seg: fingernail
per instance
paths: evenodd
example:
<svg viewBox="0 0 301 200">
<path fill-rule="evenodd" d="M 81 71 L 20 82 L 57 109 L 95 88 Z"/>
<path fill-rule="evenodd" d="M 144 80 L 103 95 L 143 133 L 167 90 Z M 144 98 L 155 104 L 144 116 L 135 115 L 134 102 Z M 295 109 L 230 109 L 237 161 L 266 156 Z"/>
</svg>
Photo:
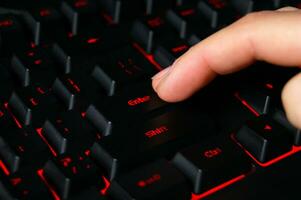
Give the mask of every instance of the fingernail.
<svg viewBox="0 0 301 200">
<path fill-rule="evenodd" d="M 150 79 L 154 80 L 160 80 L 164 75 L 168 73 L 171 67 L 172 66 L 170 66 L 166 68 L 161 71 L 155 75 Z"/>
<path fill-rule="evenodd" d="M 161 71 L 159 73 L 152 77 L 153 83 L 153 87 L 156 92 L 156 90 L 157 88 L 160 83 L 170 72 L 170 70 L 172 66 L 170 66 Z"/>
</svg>

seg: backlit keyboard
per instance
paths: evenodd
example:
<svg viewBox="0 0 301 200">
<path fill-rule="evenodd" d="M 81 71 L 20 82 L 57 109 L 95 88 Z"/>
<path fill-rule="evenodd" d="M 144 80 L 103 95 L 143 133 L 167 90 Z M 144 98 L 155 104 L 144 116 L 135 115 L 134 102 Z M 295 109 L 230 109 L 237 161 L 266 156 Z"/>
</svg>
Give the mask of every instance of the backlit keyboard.
<svg viewBox="0 0 301 200">
<path fill-rule="evenodd" d="M 7 200 L 164 200 L 207 200 L 300 199 L 301 133 L 287 121 L 281 102 L 280 94 L 285 82 L 300 70 L 293 68 L 282 68 L 259 61 L 248 69 L 230 75 L 218 77 L 208 86 L 184 102 L 170 104 L 161 100 L 151 88 L 151 76 L 171 64 L 193 45 L 252 11 L 273 10 L 287 5 L 301 7 L 301 0 L 42 0 L 0 0 L 0 200 Z"/>
</svg>

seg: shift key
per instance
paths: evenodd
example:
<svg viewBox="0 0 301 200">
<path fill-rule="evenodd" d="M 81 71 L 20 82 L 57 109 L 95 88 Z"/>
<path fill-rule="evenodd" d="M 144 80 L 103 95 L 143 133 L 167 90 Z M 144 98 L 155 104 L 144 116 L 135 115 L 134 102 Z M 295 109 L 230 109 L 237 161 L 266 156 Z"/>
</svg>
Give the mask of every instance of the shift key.
<svg viewBox="0 0 301 200">
<path fill-rule="evenodd" d="M 150 159 L 154 159 L 160 156 L 166 156 L 171 154 L 193 142 L 206 138 L 215 134 L 215 127 L 212 119 L 207 115 L 198 111 L 186 108 L 187 109 L 180 109 L 168 112 L 155 117 L 144 122 L 133 122 L 133 124 L 127 124 L 128 129 L 122 128 L 119 130 L 115 130 L 111 135 L 104 138 L 100 141 L 95 143 L 92 148 L 92 156 L 100 167 L 103 168 L 107 176 L 112 180 L 117 176 L 126 172 L 130 168 L 138 165 Z"/>
</svg>

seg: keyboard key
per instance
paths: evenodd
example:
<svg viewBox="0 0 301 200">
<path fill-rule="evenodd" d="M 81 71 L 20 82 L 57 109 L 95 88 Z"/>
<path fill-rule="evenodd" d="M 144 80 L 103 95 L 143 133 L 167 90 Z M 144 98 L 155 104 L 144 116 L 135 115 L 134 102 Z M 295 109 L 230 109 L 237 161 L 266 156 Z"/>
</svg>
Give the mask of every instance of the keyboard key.
<svg viewBox="0 0 301 200">
<path fill-rule="evenodd" d="M 95 159 L 99 166 L 103 168 L 110 179 L 113 179 L 117 176 L 127 171 L 128 167 L 132 166 L 132 167 L 142 163 L 146 160 L 161 155 L 168 155 L 184 145 L 188 142 L 199 140 L 215 134 L 215 130 L 211 118 L 204 114 L 198 114 L 188 108 L 187 110 L 181 110 L 165 113 L 143 122 L 144 123 L 134 121 L 132 125 L 125 122 L 125 127 L 120 127 L 114 126 L 115 129 L 111 135 L 102 139 L 94 144 L 91 150 L 92 156 Z M 123 134 L 126 132 L 131 134 Z M 195 120 L 197 116 L 197 123 Z"/>
<path fill-rule="evenodd" d="M 151 77 L 154 73 L 154 67 L 141 55 L 130 46 L 121 49 L 108 56 L 108 57 L 103 59 L 100 63 L 96 65 L 92 73 L 92 75 L 106 91 L 108 96 L 112 96 L 116 94 L 118 90 L 122 89 L 122 86 L 136 81 L 140 79 L 140 80 L 147 77 Z"/>
<path fill-rule="evenodd" d="M 1 134 L 0 139 L 0 156 L 3 160 L 7 167 L 10 173 L 14 173 L 27 167 L 34 169 L 41 168 L 48 159 L 50 155 L 50 153 L 46 146 L 42 141 L 36 134 L 34 130 L 29 130 L 25 131 L 16 127 L 10 125 L 10 126 L 5 129 L 7 132 Z M 36 159 L 32 159 L 32 155 L 35 155 Z"/>
<path fill-rule="evenodd" d="M 66 17 L 70 25 L 70 30 L 73 35 L 77 35 L 81 29 L 84 29 L 86 23 L 93 23 L 96 25 L 101 25 L 101 23 L 98 23 L 92 22 L 92 19 L 96 19 L 98 17 L 97 14 L 98 8 L 96 2 L 93 0 L 68 0 L 63 2 L 62 1 L 61 9 L 64 14 Z"/>
<path fill-rule="evenodd" d="M 142 16 L 145 12 L 143 8 L 144 6 L 142 1 L 137 0 L 139 1 L 114 0 L 100 0 L 98 1 L 102 8 L 104 17 L 108 22 L 110 24 L 119 24 L 120 22 L 124 22 L 135 18 L 138 16 Z M 132 11 L 134 12 L 129 12 Z"/>
<path fill-rule="evenodd" d="M 112 118 L 122 118 L 127 116 L 138 117 L 164 107 L 168 104 L 159 98 L 152 88 L 151 84 L 148 80 L 147 82 L 138 84 L 126 88 L 115 97 L 110 100 L 110 105 L 108 110 L 104 108 L 104 112 L 109 114 L 112 113 L 121 113 L 117 116 L 111 115 Z"/>
<path fill-rule="evenodd" d="M 264 116 L 263 116 L 253 120 L 248 121 L 246 125 L 244 125 L 239 129 L 235 135 L 235 137 L 240 144 L 255 158 L 260 162 L 263 163 L 267 162 L 291 150 L 291 147 L 293 143 L 293 138 L 289 134 L 286 128 L 285 128 L 276 122 Z"/>
<path fill-rule="evenodd" d="M 239 16 L 235 11 L 233 8 L 231 8 L 228 2 L 224 0 L 203 0 L 199 2 L 198 7 L 198 8 L 201 12 L 206 18 L 210 24 L 212 28 L 217 28 L 222 27 L 231 23 L 236 20 Z"/>
<path fill-rule="evenodd" d="M 56 8 L 49 5 L 43 6 L 44 5 L 40 5 L 32 9 L 30 9 L 24 14 L 24 18 L 25 22 L 31 33 L 34 44 L 38 46 L 44 43 L 50 42 L 48 37 L 55 38 L 56 38 L 58 34 L 66 34 L 67 30 L 65 29 L 64 24 L 62 19 L 62 15 Z"/>
<path fill-rule="evenodd" d="M 90 105 L 87 110 L 86 114 L 87 120 L 91 122 L 96 129 L 104 136 L 107 136 L 111 134 L 112 126 L 112 122 L 106 119 L 104 115 L 93 105 Z"/>
<path fill-rule="evenodd" d="M 72 110 L 74 108 L 75 102 L 75 95 L 73 92 L 69 91 L 67 87 L 64 85 L 60 79 L 56 79 L 53 85 L 53 90 L 56 95 L 63 101 L 68 110 Z M 70 82 L 75 84 L 73 85 L 77 88 L 72 88 L 77 91 L 75 93 L 80 92 L 80 88 L 73 82 L 74 81 L 70 79 L 66 79 L 72 81 Z"/>
<path fill-rule="evenodd" d="M 157 61 L 161 66 L 166 67 L 170 66 L 175 60 L 183 54 L 190 48 L 188 44 L 185 41 L 181 40 L 168 40 L 170 41 L 165 41 L 160 44 L 159 43 L 156 49 L 155 48 L 154 57 L 155 61 Z"/>
<path fill-rule="evenodd" d="M 147 53 L 152 53 L 157 43 L 162 40 L 166 40 L 168 38 L 176 38 L 176 35 L 172 29 L 172 27 L 168 26 L 168 25 L 163 17 L 157 16 L 147 16 L 145 17 L 135 21 L 132 28 L 131 35 L 134 41 L 138 43 Z"/>
<path fill-rule="evenodd" d="M 92 184 L 96 184 L 101 181 L 101 177 L 100 172 L 93 163 L 90 159 L 83 155 L 76 159 L 72 157 L 66 156 L 59 158 L 57 162 L 52 161 L 48 161 L 44 168 L 44 175 L 47 181 L 49 181 L 55 190 L 59 195 L 63 199 L 69 199 L 69 197 L 74 196 L 80 191 L 91 186 Z"/>
<path fill-rule="evenodd" d="M 38 86 L 36 87 L 31 87 L 24 89 L 16 91 L 12 94 L 8 102 L 9 108 L 15 116 L 22 124 L 26 126 L 31 125 L 38 126 L 42 124 L 45 120 L 45 116 L 51 116 L 58 110 L 60 106 L 57 102 L 56 98 L 49 93 L 50 92 L 42 87 Z"/>
<path fill-rule="evenodd" d="M 109 190 L 109 194 L 116 199 L 124 200 L 129 199 L 143 199 L 148 200 L 155 199 L 177 199 L 181 200 L 190 198 L 190 192 L 188 186 L 187 181 L 181 173 L 173 166 L 165 160 L 162 159 L 141 167 L 130 172 L 116 179 L 112 184 Z"/>
<path fill-rule="evenodd" d="M 284 111 L 277 109 L 273 114 L 272 118 L 280 124 L 288 129 L 290 134 L 291 134 L 294 139 L 294 145 L 299 146 L 301 145 L 301 134 L 300 129 L 296 128 L 290 123 L 286 117 L 286 113 L 285 115 Z"/>
<path fill-rule="evenodd" d="M 1 181 L 5 182 L 7 195 L 10 195 L 10 198 L 3 198 L 9 200 L 22 199 L 26 200 L 33 199 L 38 199 L 42 198 L 46 200 L 50 200 L 53 199 L 52 195 L 37 174 L 36 171 L 32 171 L 28 170 L 22 173 L 17 173 L 12 175 L 8 177 L 1 177 Z M 2 198 L 1 193 L 1 185 L 0 188 L 0 195 Z"/>
<path fill-rule="evenodd" d="M 248 159 L 241 149 L 232 142 L 230 138 L 222 139 L 212 139 L 207 141 L 187 148 L 177 153 L 172 160 L 173 164 L 175 164 L 186 176 L 190 181 L 193 187 L 193 192 L 198 194 L 206 191 L 232 179 L 247 173 L 250 171 L 252 166 Z"/>
<path fill-rule="evenodd" d="M 52 63 L 50 58 L 46 56 L 46 52 L 43 52 L 43 50 L 32 50 L 34 51 L 29 51 L 24 55 L 14 55 L 12 58 L 11 63 L 11 67 L 13 71 L 19 80 L 19 81 L 23 87 L 26 87 L 33 84 L 42 84 L 46 87 L 48 87 L 52 84 L 55 79 L 54 63 L 53 62 Z"/>
<path fill-rule="evenodd" d="M 42 134 L 45 138 L 50 146 L 55 152 L 55 155 L 59 154 L 63 154 L 67 152 L 72 152 L 74 153 L 83 151 L 90 148 L 96 139 L 96 132 L 87 122 L 83 120 L 81 115 L 75 111 L 68 111 L 61 114 L 52 119 L 48 119 L 44 124 L 42 128 Z"/>
<path fill-rule="evenodd" d="M 21 23 L 19 17 L 18 19 L 15 15 L 7 14 L 0 14 L 0 23 L 1 43 L 1 54 L 4 55 L 8 55 L 9 52 L 10 54 L 12 50 L 21 49 L 25 48 L 27 46 L 26 42 L 26 38 L 24 35 L 24 30 Z"/>
<path fill-rule="evenodd" d="M 86 62 L 92 58 L 97 58 L 101 55 L 106 54 L 110 50 L 125 44 L 125 35 L 122 34 L 122 30 L 117 27 L 112 27 L 104 30 L 92 28 L 91 32 L 87 27 L 87 32 L 83 34 L 74 36 L 70 35 L 69 37 L 62 39 L 53 45 L 53 51 L 54 57 L 59 66 L 59 67 L 64 74 L 68 74 L 72 72 L 72 68 L 77 68 L 78 65 L 82 63 L 86 64 Z M 114 38 L 113 40 L 110 38 Z"/>
<path fill-rule="evenodd" d="M 174 5 L 174 2 L 171 0 L 166 0 L 163 2 L 159 0 L 145 0 L 146 10 L 146 14 L 148 15 L 152 15 L 164 13 L 166 10 Z"/>
<path fill-rule="evenodd" d="M 258 0 L 248 0 L 244 1 L 236 0 L 232 0 L 232 4 L 243 14 L 245 14 L 249 13 L 253 11 L 264 10 L 273 10 L 279 8 L 281 4 L 281 0 L 268 0 L 264 1 Z"/>
</svg>

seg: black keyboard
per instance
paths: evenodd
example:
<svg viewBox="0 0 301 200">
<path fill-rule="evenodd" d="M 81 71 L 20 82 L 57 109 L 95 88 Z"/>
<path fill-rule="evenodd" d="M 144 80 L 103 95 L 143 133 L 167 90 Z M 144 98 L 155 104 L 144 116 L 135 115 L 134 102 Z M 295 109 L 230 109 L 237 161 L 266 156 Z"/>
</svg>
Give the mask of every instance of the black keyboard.
<svg viewBox="0 0 301 200">
<path fill-rule="evenodd" d="M 170 104 L 161 100 L 151 88 L 151 77 L 159 71 L 168 66 L 193 45 L 250 12 L 262 10 L 273 10 L 287 5 L 301 7 L 300 0 L 117 0 L 1 0 L 0 5 L 0 200 L 7 200 L 135 200 L 181 200 L 296 199 L 300 198 L 301 133 L 289 123 L 285 116 L 280 97 L 282 86 L 300 69 L 276 67 L 264 62 L 256 62 L 248 69 L 226 76 L 221 76 L 189 99 L 183 102 Z"/>
</svg>

